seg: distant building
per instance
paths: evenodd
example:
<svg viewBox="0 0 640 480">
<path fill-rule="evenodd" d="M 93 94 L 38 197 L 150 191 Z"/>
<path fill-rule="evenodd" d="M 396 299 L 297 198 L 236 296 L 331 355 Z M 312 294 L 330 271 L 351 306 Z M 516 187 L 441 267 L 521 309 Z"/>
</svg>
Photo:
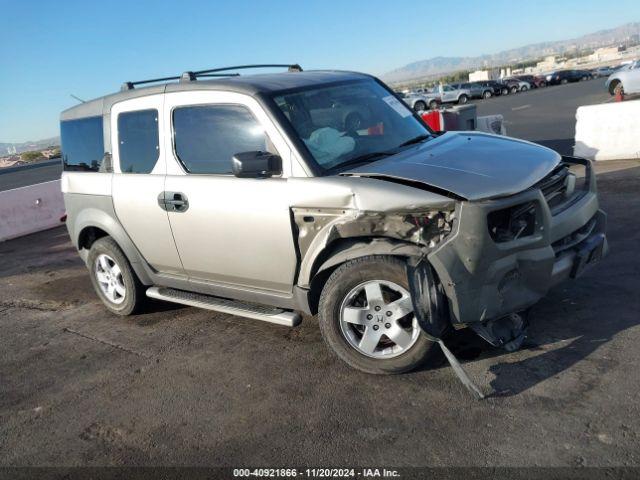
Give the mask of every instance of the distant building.
<svg viewBox="0 0 640 480">
<path fill-rule="evenodd" d="M 543 61 L 537 63 L 535 69 L 538 71 L 542 71 L 551 70 L 557 67 L 558 65 L 555 55 L 551 55 L 546 57 L 542 60 Z"/>
<path fill-rule="evenodd" d="M 621 53 L 626 48 L 621 48 L 619 45 L 614 47 L 609 47 L 599 48 L 594 51 L 594 53 L 588 56 L 588 61 L 593 62 L 599 62 L 615 60 L 619 59 L 621 57 Z"/>
<path fill-rule="evenodd" d="M 469 82 L 481 81 L 494 80 L 499 77 L 499 73 L 497 69 L 488 69 L 484 70 L 479 70 L 469 73 Z"/>
</svg>

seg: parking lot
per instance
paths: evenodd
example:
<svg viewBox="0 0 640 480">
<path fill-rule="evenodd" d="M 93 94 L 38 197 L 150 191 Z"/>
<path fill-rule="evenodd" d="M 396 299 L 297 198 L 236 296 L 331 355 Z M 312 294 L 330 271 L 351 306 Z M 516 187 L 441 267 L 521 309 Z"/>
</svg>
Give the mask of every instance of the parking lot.
<svg viewBox="0 0 640 480">
<path fill-rule="evenodd" d="M 89 278 L 63 227 L 0 244 L 0 324 L 3 328 L 0 355 L 0 465 L 178 465 L 275 466 L 325 465 L 460 466 L 638 466 L 640 462 L 640 376 L 640 317 L 638 233 L 640 161 L 614 161 L 597 164 L 602 207 L 608 212 L 610 255 L 578 281 L 561 284 L 532 310 L 529 346 L 513 354 L 492 348 L 469 332 L 460 331 L 451 346 L 488 399 L 475 401 L 447 365 L 394 377 L 371 376 L 350 369 L 324 347 L 315 319 L 308 317 L 295 329 L 180 306 L 156 304 L 149 312 L 125 319 L 108 314 L 92 290 Z M 576 105 L 607 100 L 601 82 L 597 80 L 488 100 L 479 104 L 478 114 L 503 113 L 509 134 L 564 148 L 571 139 Z"/>
</svg>

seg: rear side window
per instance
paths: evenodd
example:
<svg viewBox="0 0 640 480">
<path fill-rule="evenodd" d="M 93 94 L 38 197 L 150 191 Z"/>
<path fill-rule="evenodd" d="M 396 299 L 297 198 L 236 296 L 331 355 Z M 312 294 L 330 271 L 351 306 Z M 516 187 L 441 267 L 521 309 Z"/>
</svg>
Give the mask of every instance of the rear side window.
<svg viewBox="0 0 640 480">
<path fill-rule="evenodd" d="M 176 108 L 173 113 L 174 143 L 175 153 L 188 172 L 200 174 L 232 174 L 232 157 L 237 153 L 252 151 L 267 151 L 267 137 L 262 127 L 249 111 L 245 107 L 234 105 L 206 105 L 204 106 L 192 106 Z"/>
<path fill-rule="evenodd" d="M 101 116 L 65 121 L 61 121 L 61 145 L 63 164 L 64 171 L 85 171 L 94 172 L 99 171 L 104 155 L 103 120 Z"/>
<path fill-rule="evenodd" d="M 120 169 L 122 173 L 148 173 L 152 171 L 158 159 L 159 153 L 158 111 L 154 109 L 126 112 L 118 114 L 118 142 Z"/>
</svg>

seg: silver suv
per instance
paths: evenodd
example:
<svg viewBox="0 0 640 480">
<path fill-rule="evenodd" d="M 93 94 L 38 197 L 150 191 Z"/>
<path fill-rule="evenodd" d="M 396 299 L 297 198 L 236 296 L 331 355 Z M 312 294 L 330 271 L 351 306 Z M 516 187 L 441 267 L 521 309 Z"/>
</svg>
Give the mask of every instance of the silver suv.
<svg viewBox="0 0 640 480">
<path fill-rule="evenodd" d="M 606 253 L 605 214 L 599 210 L 595 177 L 588 161 L 566 157 L 529 142 L 472 132 L 435 133 L 381 81 L 369 75 L 334 71 L 303 71 L 292 65 L 289 72 L 239 76 L 240 67 L 187 73 L 175 78 L 125 83 L 120 92 L 77 105 L 60 115 L 64 171 L 62 179 L 69 234 L 90 272 L 91 283 L 107 308 L 119 316 L 139 312 L 149 297 L 223 312 L 293 327 L 301 321 L 301 312 L 318 316 L 321 333 L 334 352 L 351 366 L 370 373 L 400 373 L 414 368 L 433 357 L 435 341 L 457 328 L 470 327 L 494 345 L 515 346 L 523 336 L 524 322 L 513 320 L 544 296 L 554 283 L 576 276 Z"/>
</svg>

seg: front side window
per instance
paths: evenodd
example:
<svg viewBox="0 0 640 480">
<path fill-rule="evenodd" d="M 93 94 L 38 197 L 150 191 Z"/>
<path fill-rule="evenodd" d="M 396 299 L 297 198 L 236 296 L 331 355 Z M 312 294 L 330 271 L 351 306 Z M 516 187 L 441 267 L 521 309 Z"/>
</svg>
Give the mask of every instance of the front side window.
<svg viewBox="0 0 640 480">
<path fill-rule="evenodd" d="M 158 111 L 154 109 L 126 112 L 118 114 L 118 141 L 120 169 L 122 173 L 148 173 L 152 171 L 158 159 L 159 153 Z"/>
<path fill-rule="evenodd" d="M 414 116 L 412 110 L 403 102 L 399 100 L 375 80 L 363 80 L 334 86 L 317 86 L 296 90 L 291 93 L 275 93 L 273 99 L 308 150 L 321 172 L 330 173 L 350 165 L 372 161 L 378 156 L 387 155 L 392 150 L 431 134 L 427 127 Z"/>
<path fill-rule="evenodd" d="M 267 151 L 267 138 L 263 128 L 246 107 L 235 105 L 201 105 L 176 108 L 173 112 L 174 146 L 176 155 L 189 173 L 204 174 L 232 174 L 232 158 L 235 154 L 250 151 Z"/>
<path fill-rule="evenodd" d="M 79 171 L 98 172 L 100 168 L 104 154 L 103 120 L 101 116 L 97 116 L 61 122 L 61 147 L 63 163 L 63 167 L 65 171 Z"/>
</svg>

